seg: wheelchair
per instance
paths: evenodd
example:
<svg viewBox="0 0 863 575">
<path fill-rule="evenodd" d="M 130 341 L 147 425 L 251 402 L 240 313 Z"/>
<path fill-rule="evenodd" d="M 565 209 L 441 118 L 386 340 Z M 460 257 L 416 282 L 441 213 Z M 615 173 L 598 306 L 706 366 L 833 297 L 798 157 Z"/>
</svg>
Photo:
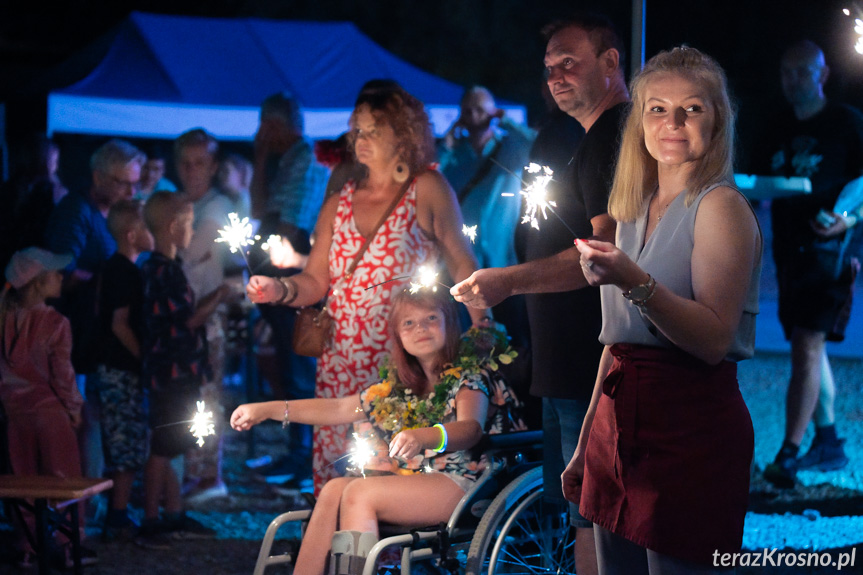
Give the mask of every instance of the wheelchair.
<svg viewBox="0 0 863 575">
<path fill-rule="evenodd" d="M 405 532 L 405 528 L 384 524 L 379 525 L 380 539 L 368 553 L 362 574 L 389 573 L 411 574 L 413 565 L 421 562 L 428 567 L 421 571 L 473 575 L 503 573 L 574 573 L 574 532 L 569 523 L 568 505 L 546 500 L 543 495 L 542 459 L 542 431 L 526 431 L 486 436 L 479 447 L 486 455 L 487 466 L 475 483 L 462 498 L 446 523 Z M 275 537 L 280 527 L 289 522 L 307 522 L 312 510 L 300 510 L 281 514 L 270 523 L 264 536 L 253 575 L 263 575 L 270 566 L 292 564 L 296 552 L 271 555 Z M 389 560 L 396 553 L 398 561 Z"/>
</svg>

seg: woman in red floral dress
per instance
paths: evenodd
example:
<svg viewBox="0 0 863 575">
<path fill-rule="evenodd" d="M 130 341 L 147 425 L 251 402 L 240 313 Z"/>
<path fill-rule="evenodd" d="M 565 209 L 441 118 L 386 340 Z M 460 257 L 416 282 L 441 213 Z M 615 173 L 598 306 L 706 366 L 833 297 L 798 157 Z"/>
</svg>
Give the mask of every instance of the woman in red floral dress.
<svg viewBox="0 0 863 575">
<path fill-rule="evenodd" d="M 253 303 L 278 303 L 298 307 L 312 305 L 327 296 L 327 309 L 335 324 L 326 348 L 317 365 L 316 397 L 342 397 L 355 394 L 374 380 L 388 348 L 387 325 L 392 294 L 405 288 L 422 265 L 436 266 L 441 258 L 455 281 L 468 277 L 477 266 L 463 233 L 461 215 L 455 195 L 442 174 L 427 168 L 434 160 L 433 134 L 422 103 L 399 87 L 362 94 L 350 119 L 349 144 L 358 162 L 367 168 L 365 177 L 356 182 L 350 180 L 340 193 L 325 200 L 315 230 L 315 240 L 304 272 L 281 280 L 253 275 L 246 290 Z M 315 429 L 313 464 L 316 494 L 327 480 L 338 475 L 332 464 L 347 453 L 345 425 Z M 366 238 L 374 237 L 351 275 L 347 272 Z M 407 184 L 407 191 L 377 231 L 375 227 Z M 474 324 L 487 317 L 486 310 L 470 309 Z"/>
</svg>

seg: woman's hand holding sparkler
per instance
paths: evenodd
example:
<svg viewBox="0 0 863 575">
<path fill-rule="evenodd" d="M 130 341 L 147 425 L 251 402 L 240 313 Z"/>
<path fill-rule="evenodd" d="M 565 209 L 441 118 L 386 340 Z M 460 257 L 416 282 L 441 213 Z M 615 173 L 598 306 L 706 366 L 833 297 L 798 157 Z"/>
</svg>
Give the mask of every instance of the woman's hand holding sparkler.
<svg viewBox="0 0 863 575">
<path fill-rule="evenodd" d="M 254 303 L 272 303 L 279 300 L 284 294 L 283 286 L 277 279 L 264 276 L 255 275 L 251 277 L 246 287 L 246 293 L 250 301 Z"/>
<path fill-rule="evenodd" d="M 591 286 L 610 285 L 615 285 L 625 292 L 646 281 L 645 277 L 647 274 L 623 252 L 613 244 L 597 240 L 589 240 L 577 239 L 574 244 L 580 253 L 580 265 L 586 279 Z"/>
</svg>

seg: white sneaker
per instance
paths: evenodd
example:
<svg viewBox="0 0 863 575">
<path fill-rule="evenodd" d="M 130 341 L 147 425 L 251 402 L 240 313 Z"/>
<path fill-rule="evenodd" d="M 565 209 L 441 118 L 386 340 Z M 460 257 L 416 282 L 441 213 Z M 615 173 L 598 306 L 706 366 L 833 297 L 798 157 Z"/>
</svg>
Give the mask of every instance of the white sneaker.
<svg viewBox="0 0 863 575">
<path fill-rule="evenodd" d="M 204 489 L 191 493 L 185 497 L 185 502 L 192 505 L 206 502 L 214 499 L 226 497 L 230 494 L 227 487 L 222 481 L 220 483 Z"/>
</svg>

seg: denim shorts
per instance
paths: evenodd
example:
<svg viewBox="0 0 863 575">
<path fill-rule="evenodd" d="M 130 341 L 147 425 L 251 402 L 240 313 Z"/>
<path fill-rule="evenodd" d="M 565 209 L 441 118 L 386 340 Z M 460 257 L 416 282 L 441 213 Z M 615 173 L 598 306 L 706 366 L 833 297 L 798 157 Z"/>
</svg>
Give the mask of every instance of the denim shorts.
<svg viewBox="0 0 863 575">
<path fill-rule="evenodd" d="M 561 502 L 565 501 L 561 485 L 561 476 L 577 445 L 584 417 L 589 406 L 589 401 L 543 397 L 543 450 L 544 455 L 543 470 L 544 494 L 548 499 Z M 593 524 L 581 515 L 577 504 L 568 501 L 570 510 L 570 521 L 572 526 L 579 528 L 592 528 Z"/>
</svg>

